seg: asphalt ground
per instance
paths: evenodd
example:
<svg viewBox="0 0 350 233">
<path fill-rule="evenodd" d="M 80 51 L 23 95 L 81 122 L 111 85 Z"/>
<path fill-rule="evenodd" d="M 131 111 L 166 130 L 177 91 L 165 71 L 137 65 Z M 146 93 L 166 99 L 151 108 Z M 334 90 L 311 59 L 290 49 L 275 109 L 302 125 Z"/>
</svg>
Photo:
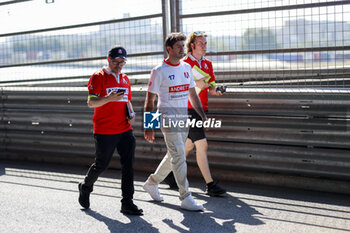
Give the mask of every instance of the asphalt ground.
<svg viewBox="0 0 350 233">
<path fill-rule="evenodd" d="M 72 167 L 65 165 L 57 165 L 37 163 L 28 163 L 0 160 L 0 233 L 47 232 L 63 233 L 94 232 L 138 232 L 142 233 L 149 232 L 195 232 L 206 233 L 227 232 L 250 233 L 317 233 L 322 232 L 327 233 L 350 232 L 350 197 L 346 195 L 239 183 L 223 182 L 219 184 L 226 188 L 228 192 L 224 197 L 210 197 L 204 194 L 204 180 L 189 177 L 190 189 L 196 201 L 204 205 L 205 210 L 201 212 L 191 212 L 180 209 L 180 202 L 177 191 L 168 189 L 166 184 L 160 184 L 160 191 L 164 198 L 163 202 L 159 203 L 153 202 L 148 194 L 141 187 L 149 174 L 137 173 L 135 179 L 135 190 L 134 201 L 145 213 L 141 216 L 128 216 L 120 213 L 121 202 L 120 177 L 120 170 L 107 170 L 96 183 L 91 198 L 91 205 L 89 210 L 83 210 L 78 203 L 78 184 L 84 177 L 88 167 Z"/>
</svg>

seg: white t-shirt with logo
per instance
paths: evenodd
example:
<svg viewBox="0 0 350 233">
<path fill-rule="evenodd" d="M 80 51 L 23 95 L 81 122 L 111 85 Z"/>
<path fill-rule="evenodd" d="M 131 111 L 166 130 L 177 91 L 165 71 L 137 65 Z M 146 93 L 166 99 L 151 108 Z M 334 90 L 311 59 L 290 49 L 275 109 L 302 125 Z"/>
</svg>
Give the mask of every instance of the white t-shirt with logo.
<svg viewBox="0 0 350 233">
<path fill-rule="evenodd" d="M 167 113 L 175 113 L 180 115 L 183 114 L 187 116 L 187 111 L 189 95 L 189 88 L 195 88 L 195 83 L 193 78 L 192 69 L 190 65 L 182 61 L 177 65 L 173 65 L 164 60 L 161 65 L 156 66 L 152 71 L 148 86 L 148 92 L 150 92 L 158 95 L 158 109 L 162 114 Z"/>
</svg>

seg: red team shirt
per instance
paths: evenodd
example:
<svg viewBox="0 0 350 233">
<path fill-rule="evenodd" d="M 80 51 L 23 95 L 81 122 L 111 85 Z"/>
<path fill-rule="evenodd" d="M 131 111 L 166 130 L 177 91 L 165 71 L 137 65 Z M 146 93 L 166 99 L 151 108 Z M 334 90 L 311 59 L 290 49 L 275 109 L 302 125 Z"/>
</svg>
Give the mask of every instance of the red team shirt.
<svg viewBox="0 0 350 233">
<path fill-rule="evenodd" d="M 108 95 L 111 91 L 121 89 L 125 89 L 124 96 L 122 100 L 114 102 L 110 102 L 94 109 L 93 123 L 94 127 L 94 134 L 119 134 L 127 131 L 132 129 L 131 125 L 127 122 L 127 114 L 126 105 L 128 101 L 132 99 L 131 93 L 130 82 L 127 76 L 124 74 L 115 75 L 115 74 L 107 70 L 107 68 L 103 68 L 103 69 L 95 73 L 91 76 L 88 84 L 89 96 L 93 96 L 104 97 Z"/>
<path fill-rule="evenodd" d="M 186 56 L 184 59 L 185 62 L 191 65 L 191 67 L 197 66 L 206 73 L 209 74 L 211 78 L 210 79 L 208 83 L 215 81 L 215 76 L 213 71 L 212 62 L 207 59 L 203 57 L 203 60 L 202 58 L 199 65 L 199 62 L 197 60 L 192 57 L 192 59 L 190 56 Z M 202 105 L 204 111 L 208 110 L 208 88 L 207 88 L 203 90 L 198 95 Z M 191 104 L 189 100 L 188 107 L 188 108 L 193 109 L 192 105 Z"/>
</svg>

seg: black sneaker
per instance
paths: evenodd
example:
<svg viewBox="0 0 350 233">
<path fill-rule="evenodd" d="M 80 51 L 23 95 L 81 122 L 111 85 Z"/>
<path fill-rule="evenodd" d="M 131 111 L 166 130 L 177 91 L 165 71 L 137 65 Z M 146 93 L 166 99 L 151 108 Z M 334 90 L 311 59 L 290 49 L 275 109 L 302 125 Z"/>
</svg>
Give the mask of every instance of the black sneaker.
<svg viewBox="0 0 350 233">
<path fill-rule="evenodd" d="M 210 196 L 219 196 L 226 193 L 226 190 L 221 187 L 215 182 L 210 182 L 212 183 L 208 183 L 207 186 L 206 194 Z"/>
<path fill-rule="evenodd" d="M 164 183 L 168 184 L 170 189 L 174 189 L 177 190 L 178 188 L 178 186 L 175 179 L 173 172 L 170 172 L 168 176 L 164 179 Z"/>
<path fill-rule="evenodd" d="M 79 190 L 79 202 L 80 204 L 83 208 L 88 209 L 90 205 L 89 197 L 91 192 L 94 190 L 92 189 L 94 188 L 85 186 L 81 183 L 80 182 L 78 186 Z"/>
<path fill-rule="evenodd" d="M 135 204 L 131 202 L 132 203 L 125 204 L 127 203 L 122 203 L 122 206 L 120 212 L 124 214 L 133 215 L 141 215 L 143 214 L 143 210 L 138 208 Z"/>
</svg>

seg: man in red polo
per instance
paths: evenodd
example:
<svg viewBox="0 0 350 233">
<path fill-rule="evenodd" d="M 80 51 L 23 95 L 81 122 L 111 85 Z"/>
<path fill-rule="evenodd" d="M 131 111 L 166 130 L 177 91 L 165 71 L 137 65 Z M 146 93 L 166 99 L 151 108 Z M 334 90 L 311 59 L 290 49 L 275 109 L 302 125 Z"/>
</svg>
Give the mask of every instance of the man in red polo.
<svg viewBox="0 0 350 233">
<path fill-rule="evenodd" d="M 79 202 L 86 210 L 90 205 L 89 195 L 93 190 L 93 185 L 101 174 L 108 166 L 116 148 L 120 156 L 122 173 L 122 179 L 121 190 L 122 188 L 121 212 L 125 214 L 137 215 L 141 215 L 143 211 L 136 206 L 133 202 L 134 187 L 133 166 L 135 147 L 136 144 L 131 125 L 135 119 L 135 115 L 128 114 L 128 105 L 131 106 L 131 91 L 130 82 L 127 76 L 121 73 L 121 71 L 126 62 L 126 50 L 120 46 L 114 46 L 109 50 L 107 59 L 108 66 L 93 74 L 90 78 L 88 85 L 89 94 L 88 99 L 88 106 L 94 109 L 93 121 L 95 145 L 96 149 L 95 160 L 88 171 L 84 181 L 79 184 Z"/>
</svg>

